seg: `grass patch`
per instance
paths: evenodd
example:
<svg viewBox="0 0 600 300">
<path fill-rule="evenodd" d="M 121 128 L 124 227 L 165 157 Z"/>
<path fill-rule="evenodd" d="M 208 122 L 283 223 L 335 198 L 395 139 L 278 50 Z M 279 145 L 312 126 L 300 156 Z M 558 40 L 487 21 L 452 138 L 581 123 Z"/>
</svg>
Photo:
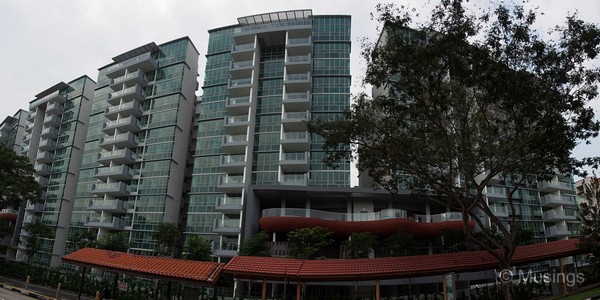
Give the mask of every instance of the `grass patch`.
<svg viewBox="0 0 600 300">
<path fill-rule="evenodd" d="M 564 300 L 584 300 L 592 296 L 599 295 L 600 293 L 600 287 L 598 287 L 593 289 L 585 291 L 575 294 L 559 298 L 559 299 Z"/>
</svg>

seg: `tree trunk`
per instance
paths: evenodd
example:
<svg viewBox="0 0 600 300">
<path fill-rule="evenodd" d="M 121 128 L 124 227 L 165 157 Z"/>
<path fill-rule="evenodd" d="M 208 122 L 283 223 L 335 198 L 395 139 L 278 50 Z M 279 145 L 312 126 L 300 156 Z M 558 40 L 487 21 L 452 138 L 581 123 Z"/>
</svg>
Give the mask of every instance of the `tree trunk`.
<svg viewBox="0 0 600 300">
<path fill-rule="evenodd" d="M 501 284 L 503 294 L 505 300 L 512 300 L 514 299 L 513 295 L 514 289 L 513 291 L 513 286 L 512 282 L 502 282 L 502 286 Z"/>
</svg>

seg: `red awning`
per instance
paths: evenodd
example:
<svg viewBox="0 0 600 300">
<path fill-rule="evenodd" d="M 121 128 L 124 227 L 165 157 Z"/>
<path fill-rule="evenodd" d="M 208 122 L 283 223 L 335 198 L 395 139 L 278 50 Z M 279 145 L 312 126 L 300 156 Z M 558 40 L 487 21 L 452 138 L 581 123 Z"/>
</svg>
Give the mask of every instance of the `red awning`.
<svg viewBox="0 0 600 300">
<path fill-rule="evenodd" d="M 207 285 L 213 285 L 218 278 L 224 265 L 219 263 L 196 261 L 163 257 L 147 256 L 137 255 L 120 252 L 89 248 L 84 248 L 63 257 L 64 262 L 76 265 L 90 267 L 100 269 L 111 272 L 120 273 L 149 278 L 155 278 L 168 281 L 187 282 L 192 284 Z"/>
<path fill-rule="evenodd" d="M 439 275 L 451 272 L 468 272 L 486 270 L 498 268 L 498 262 L 492 255 L 485 251 L 471 251 L 454 253 L 367 259 L 348 259 L 306 260 L 263 257 L 235 256 L 224 268 L 224 272 L 243 278 L 282 280 L 317 281 L 338 281 L 388 279 Z M 522 246 L 518 246 L 512 260 L 512 265 L 520 265 L 569 256 L 582 253 L 577 246 L 578 239 L 559 241 Z"/>
</svg>

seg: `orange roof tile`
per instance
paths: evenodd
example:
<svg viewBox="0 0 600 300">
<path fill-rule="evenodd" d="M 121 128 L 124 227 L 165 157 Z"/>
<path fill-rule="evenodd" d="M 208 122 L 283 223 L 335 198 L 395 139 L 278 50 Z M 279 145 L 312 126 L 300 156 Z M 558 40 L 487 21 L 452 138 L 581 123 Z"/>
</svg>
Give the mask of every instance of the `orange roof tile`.
<svg viewBox="0 0 600 300">
<path fill-rule="evenodd" d="M 485 251 L 465 252 L 385 258 L 362 259 L 299 260 L 295 259 L 240 256 L 234 257 L 224 268 L 224 272 L 240 277 L 251 278 L 286 279 L 309 281 L 338 281 L 384 279 L 438 275 L 450 272 L 463 272 L 493 269 L 498 267 L 498 262 L 492 255 Z M 568 240 L 522 246 L 518 247 L 513 257 L 513 265 L 519 265 L 573 255 L 581 252 L 577 246 L 578 239 Z"/>
<path fill-rule="evenodd" d="M 220 263 L 207 262 L 187 260 L 164 257 L 145 256 L 113 251 L 90 248 L 84 248 L 63 257 L 64 262 L 72 264 L 91 267 L 121 273 L 126 273 L 143 277 L 154 278 L 158 278 L 163 280 L 186 281 L 196 283 L 214 284 L 221 272 L 224 265 Z"/>
</svg>

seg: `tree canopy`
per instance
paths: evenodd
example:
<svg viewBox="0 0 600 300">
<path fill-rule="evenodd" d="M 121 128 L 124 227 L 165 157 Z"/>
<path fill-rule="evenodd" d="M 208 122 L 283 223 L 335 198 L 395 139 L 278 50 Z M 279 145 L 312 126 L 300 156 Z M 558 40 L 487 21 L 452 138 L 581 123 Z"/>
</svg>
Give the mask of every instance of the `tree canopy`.
<svg viewBox="0 0 600 300">
<path fill-rule="evenodd" d="M 39 221 L 35 223 L 29 223 L 25 224 L 22 228 L 26 233 L 24 242 L 25 242 L 26 253 L 28 258 L 28 263 L 30 263 L 34 256 L 40 249 L 44 243 L 44 239 L 51 238 L 53 235 L 52 229 L 46 224 Z"/>
<path fill-rule="evenodd" d="M 267 244 L 270 240 L 269 234 L 265 231 L 261 231 L 244 242 L 239 251 L 239 255 L 244 256 L 253 256 L 270 257 L 270 248 L 268 244 Z"/>
<path fill-rule="evenodd" d="M 349 240 L 343 242 L 344 248 L 345 246 L 346 256 L 344 257 L 351 259 L 364 258 L 368 258 L 371 250 L 377 243 L 377 236 L 376 236 L 370 232 L 356 232 L 351 235 Z"/>
<path fill-rule="evenodd" d="M 184 250 L 185 250 L 186 254 L 186 259 L 197 261 L 211 261 L 212 247 L 208 240 L 207 240 L 201 236 L 196 235 L 189 238 Z"/>
<path fill-rule="evenodd" d="M 516 235 L 510 228 L 517 228 L 513 196 L 519 188 L 527 186 L 534 188 L 539 180 L 548 179 L 557 172 L 564 174 L 576 171 L 586 163 L 598 163 L 598 158 L 574 159 L 570 153 L 576 145 L 598 135 L 600 126 L 588 102 L 598 96 L 600 69 L 592 65 L 600 50 L 600 30 L 597 24 L 589 24 L 578 19 L 576 14 L 568 16 L 564 25 L 551 29 L 553 40 L 545 39 L 533 29 L 538 12 L 517 4 L 500 4 L 488 10 L 470 10 L 459 0 L 441 0 L 425 23 L 412 21 L 416 12 L 404 7 L 378 5 L 378 19 L 384 28 L 378 43 L 363 45 L 363 55 L 368 64 L 364 82 L 375 87 L 374 98 L 360 93 L 343 119 L 330 121 L 314 120 L 309 125 L 309 129 L 325 138 L 326 162 L 331 165 L 348 158 L 356 161 L 359 172 L 367 172 L 378 185 L 392 192 L 404 187 L 423 197 L 440 202 L 462 212 L 466 226 L 469 217 L 483 229 L 482 241 L 469 233 L 467 238 L 496 257 L 501 268 L 509 267 L 516 244 Z M 511 212 L 509 226 L 505 226 L 492 212 L 484 196 L 486 188 L 494 178 L 501 178 L 507 185 L 505 192 Z M 482 212 L 504 237 L 504 244 L 488 232 L 483 220 L 478 217 Z"/>
<path fill-rule="evenodd" d="M 129 245 L 127 236 L 127 232 L 110 232 L 101 236 L 96 240 L 95 247 L 99 249 L 109 250 L 112 251 L 125 252 L 129 249 Z"/>
<path fill-rule="evenodd" d="M 155 250 L 158 256 L 173 256 L 174 254 L 175 247 L 181 236 L 181 232 L 177 226 L 177 225 L 173 223 L 162 222 L 157 224 L 156 230 L 152 233 L 152 238 L 155 239 L 156 245 Z"/>
<path fill-rule="evenodd" d="M 291 258 L 306 259 L 316 259 L 325 257 L 323 250 L 335 241 L 331 238 L 332 232 L 325 228 L 317 226 L 312 228 L 305 228 L 293 230 L 288 233 L 288 254 Z"/>
<path fill-rule="evenodd" d="M 34 172 L 34 168 L 27 156 L 18 155 L 15 151 L 4 144 L 0 142 L 0 187 L 0 210 L 9 206 L 18 208 L 24 200 L 28 200 L 34 203 L 39 201 L 41 194 L 41 190 L 39 185 L 33 176 Z"/>
</svg>

